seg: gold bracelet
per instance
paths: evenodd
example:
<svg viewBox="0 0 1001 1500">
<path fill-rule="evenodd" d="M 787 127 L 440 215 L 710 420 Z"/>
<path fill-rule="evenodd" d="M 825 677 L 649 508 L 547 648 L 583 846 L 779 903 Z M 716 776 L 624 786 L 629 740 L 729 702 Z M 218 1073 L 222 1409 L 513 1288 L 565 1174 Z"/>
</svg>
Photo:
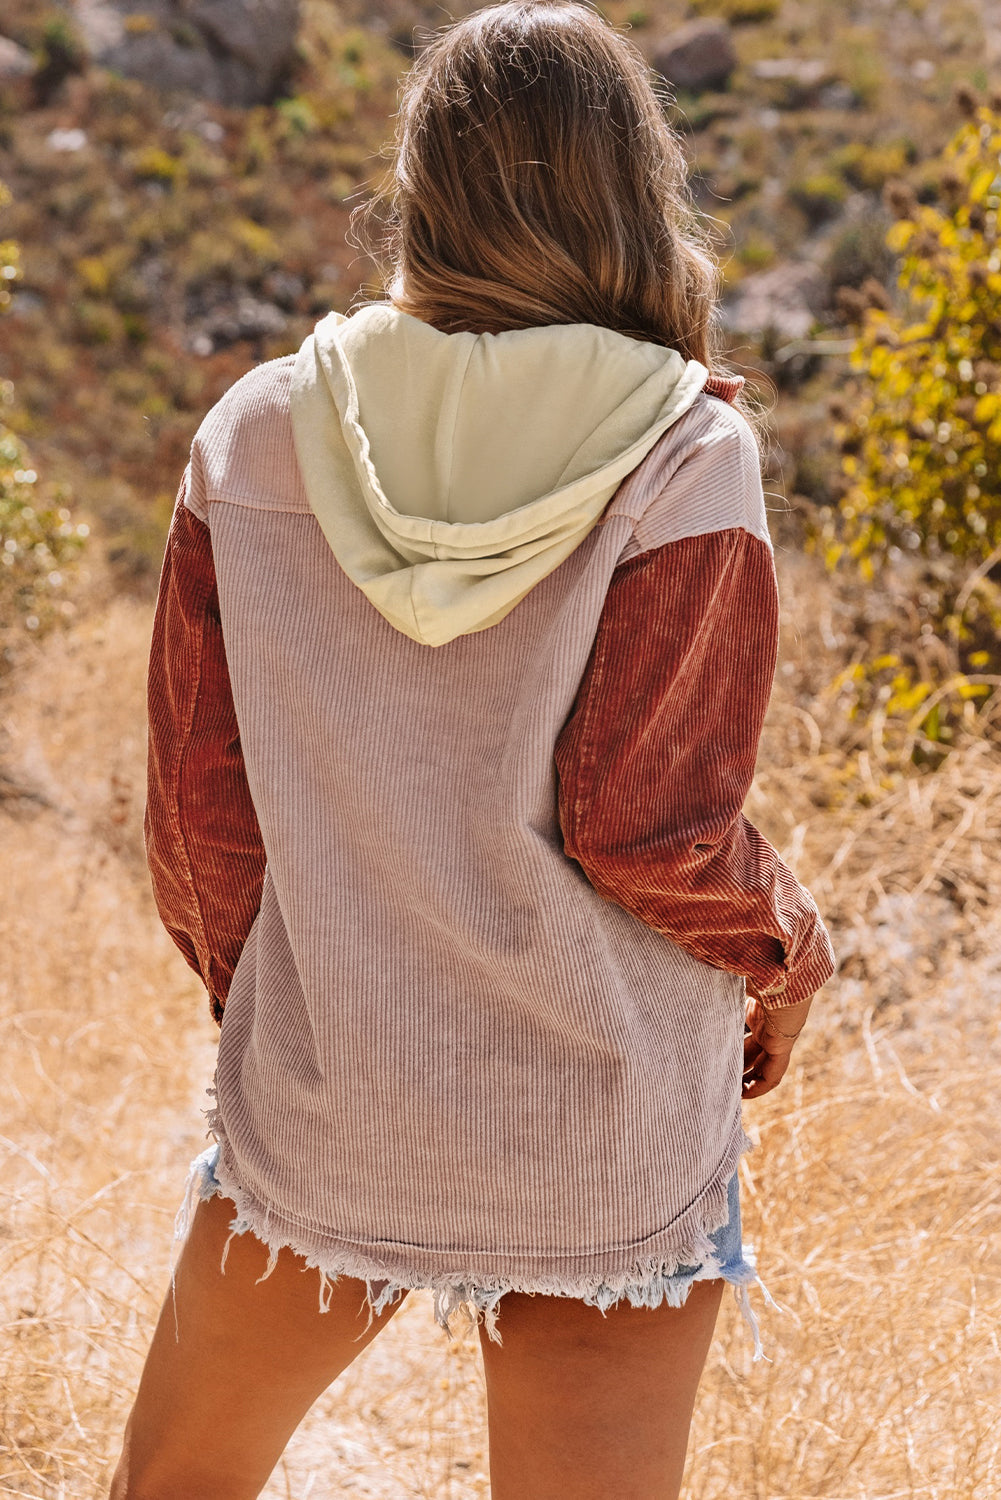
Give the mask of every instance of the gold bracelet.
<svg viewBox="0 0 1001 1500">
<path fill-rule="evenodd" d="M 801 1033 L 804 1027 L 800 1027 L 795 1033 L 787 1033 L 776 1027 L 773 1027 L 773 1033 L 784 1039 L 796 1039 Z M 772 1025 L 768 1018 L 768 1013 L 765 1008 L 764 1013 L 766 1017 L 767 1024 Z"/>
</svg>

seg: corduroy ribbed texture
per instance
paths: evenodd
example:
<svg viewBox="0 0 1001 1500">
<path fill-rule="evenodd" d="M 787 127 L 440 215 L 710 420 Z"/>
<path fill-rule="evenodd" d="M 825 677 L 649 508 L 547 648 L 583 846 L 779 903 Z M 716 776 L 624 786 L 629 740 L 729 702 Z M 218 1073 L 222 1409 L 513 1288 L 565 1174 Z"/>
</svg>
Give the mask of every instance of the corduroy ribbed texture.
<svg viewBox="0 0 1001 1500">
<path fill-rule="evenodd" d="M 187 474 L 174 513 L 161 578 L 150 660 L 148 791 L 145 824 L 146 852 L 159 911 L 170 935 L 207 985 L 215 1018 L 219 1020 L 232 975 L 260 903 L 265 855 L 244 766 L 223 641 L 209 531 L 183 506 Z"/>
<path fill-rule="evenodd" d="M 703 395 L 621 487 L 599 526 L 497 626 L 430 650 L 392 629 L 338 567 L 297 482 L 285 359 L 251 372 L 210 415 L 197 438 L 182 504 L 209 529 L 228 672 L 250 798 L 268 859 L 259 904 L 226 999 L 211 1121 L 222 1148 L 217 1175 L 245 1223 L 273 1248 L 285 1243 L 326 1271 L 452 1291 L 469 1285 L 581 1295 L 700 1260 L 727 1212 L 726 1185 L 746 1142 L 740 1122 L 744 976 L 761 989 L 821 984 L 832 968 L 828 941 L 808 896 L 738 813 L 751 773 L 774 654 L 774 583 L 753 434 L 729 406 Z M 225 817 L 194 841 L 193 736 L 211 716 L 221 677 L 202 677 L 191 704 L 180 685 L 202 648 L 186 647 L 169 672 L 161 657 L 178 610 L 173 567 L 204 528 L 179 516 L 176 559 L 165 570 L 151 673 L 152 754 L 179 769 L 151 776 L 151 865 L 164 919 L 211 984 L 210 931 L 227 932 L 226 895 Z M 185 937 L 172 904 L 187 880 L 196 934 Z M 250 856 L 244 897 L 252 905 L 258 868 Z M 246 800 L 222 799 L 248 827 Z"/>
<path fill-rule="evenodd" d="M 744 976 L 749 993 L 786 1005 L 807 998 L 831 976 L 830 945 L 811 898 L 740 810 L 750 788 L 774 667 L 779 612 L 771 555 L 763 542 L 742 529 L 729 529 L 666 543 L 619 566 L 613 576 L 577 705 L 555 748 L 560 781 L 560 819 L 567 853 L 579 861 L 596 889 L 706 962 Z"/>
</svg>

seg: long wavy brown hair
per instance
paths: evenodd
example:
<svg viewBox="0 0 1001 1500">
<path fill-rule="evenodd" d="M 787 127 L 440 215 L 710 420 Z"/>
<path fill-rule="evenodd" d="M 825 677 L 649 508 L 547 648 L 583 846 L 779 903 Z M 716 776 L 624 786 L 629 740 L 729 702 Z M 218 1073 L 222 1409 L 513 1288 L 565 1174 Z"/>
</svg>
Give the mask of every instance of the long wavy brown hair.
<svg viewBox="0 0 1001 1500">
<path fill-rule="evenodd" d="M 633 45 L 589 6 L 570 0 L 515 0 L 483 8 L 436 34 L 415 63 L 403 87 L 395 143 L 395 165 L 378 255 L 386 264 L 387 294 L 394 305 L 444 331 L 496 332 L 548 324 L 591 323 L 674 348 L 721 374 L 717 309 L 720 275 L 708 232 L 692 205 L 682 144 L 665 117 L 666 91 Z"/>
</svg>

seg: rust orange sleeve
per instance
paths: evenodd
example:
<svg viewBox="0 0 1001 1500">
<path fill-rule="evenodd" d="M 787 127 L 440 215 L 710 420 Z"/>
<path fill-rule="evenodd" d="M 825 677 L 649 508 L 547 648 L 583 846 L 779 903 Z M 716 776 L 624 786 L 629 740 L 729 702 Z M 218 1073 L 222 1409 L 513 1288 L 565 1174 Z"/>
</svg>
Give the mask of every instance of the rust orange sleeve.
<svg viewBox="0 0 1001 1500">
<path fill-rule="evenodd" d="M 163 923 L 186 959 L 207 984 L 213 1017 L 220 1022 L 233 972 L 260 905 L 265 865 L 263 841 L 246 776 L 223 639 L 209 527 L 185 507 L 186 473 L 175 507 L 160 581 L 148 672 L 149 743 L 145 843 L 155 900 Z"/>
<path fill-rule="evenodd" d="M 832 975 L 831 945 L 811 897 L 740 810 L 750 787 L 777 655 L 778 598 L 771 552 L 762 540 L 737 528 L 673 542 L 619 565 L 606 600 L 593 651 L 576 702 L 557 745 L 561 821 L 567 854 L 578 861 L 595 889 L 700 959 L 745 977 L 749 992 L 771 1007 L 806 999 Z"/>
</svg>

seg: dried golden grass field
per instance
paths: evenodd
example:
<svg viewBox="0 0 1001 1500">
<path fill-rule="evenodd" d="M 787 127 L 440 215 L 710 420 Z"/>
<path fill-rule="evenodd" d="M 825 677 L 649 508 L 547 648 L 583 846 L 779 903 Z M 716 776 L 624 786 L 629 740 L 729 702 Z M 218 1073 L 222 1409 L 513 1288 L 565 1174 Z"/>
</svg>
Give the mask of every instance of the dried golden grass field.
<svg viewBox="0 0 1001 1500">
<path fill-rule="evenodd" d="M 742 1164 L 746 1232 L 782 1313 L 761 1307 L 769 1363 L 752 1364 L 740 1316 L 728 1297 L 707 1367 L 690 1452 L 687 1500 L 989 1500 L 1001 1494 L 1001 1350 L 1001 1045 L 1001 768 L 986 742 L 972 735 L 935 775 L 885 778 L 875 746 L 838 749 L 837 705 L 827 687 L 846 654 L 833 593 L 808 560 L 781 561 L 786 620 L 783 662 L 749 811 L 811 885 L 834 927 L 843 972 L 817 1004 L 784 1086 L 744 1112 L 758 1147 Z M 5 1078 L 0 1154 L 1 1494 L 51 1499 L 102 1495 L 169 1270 L 172 1222 L 189 1160 L 204 1143 L 201 1109 L 216 1037 L 202 993 L 157 922 L 142 862 L 143 682 L 150 607 L 120 599 L 38 646 L 4 696 L 3 763 L 9 780 L 0 817 L 0 1050 Z M 269 1500 L 339 1500 L 343 1496 L 456 1500 L 488 1494 L 482 1383 L 474 1338 L 447 1344 L 418 1295 L 309 1415 L 266 1491 Z"/>
</svg>

